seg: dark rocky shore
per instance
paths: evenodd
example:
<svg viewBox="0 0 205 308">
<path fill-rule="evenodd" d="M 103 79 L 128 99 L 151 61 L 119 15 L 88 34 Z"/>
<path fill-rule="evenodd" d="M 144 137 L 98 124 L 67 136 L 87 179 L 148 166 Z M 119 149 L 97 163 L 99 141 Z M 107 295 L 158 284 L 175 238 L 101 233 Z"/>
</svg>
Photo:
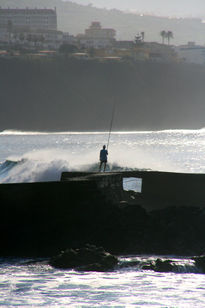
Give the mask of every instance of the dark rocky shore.
<svg viewBox="0 0 205 308">
<path fill-rule="evenodd" d="M 41 183 L 5 184 L 0 185 L 0 196 L 1 216 L 0 231 L 1 237 L 0 256 L 41 257 L 58 255 L 61 250 L 83 248 L 87 243 L 102 247 L 114 255 L 130 254 L 187 255 L 185 256 L 202 255 L 205 251 L 205 193 L 203 189 L 205 180 L 205 175 L 195 175 L 138 171 L 140 172 L 125 172 L 100 174 L 72 173 L 62 175 L 62 181 Z M 122 191 L 122 178 L 131 176 L 139 177 L 143 179 L 142 193 Z"/>
</svg>

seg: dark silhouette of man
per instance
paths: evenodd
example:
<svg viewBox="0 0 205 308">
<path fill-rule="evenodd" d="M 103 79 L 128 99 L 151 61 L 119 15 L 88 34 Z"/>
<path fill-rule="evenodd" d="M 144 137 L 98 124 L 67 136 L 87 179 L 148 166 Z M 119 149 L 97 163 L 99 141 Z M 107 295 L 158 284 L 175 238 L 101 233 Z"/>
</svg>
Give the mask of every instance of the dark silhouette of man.
<svg viewBox="0 0 205 308">
<path fill-rule="evenodd" d="M 100 173 L 103 163 L 104 165 L 104 169 L 103 171 L 105 172 L 107 162 L 107 158 L 108 152 L 106 149 L 106 147 L 107 146 L 103 145 L 103 149 L 101 149 L 100 154 L 100 162 L 99 171 Z"/>
</svg>

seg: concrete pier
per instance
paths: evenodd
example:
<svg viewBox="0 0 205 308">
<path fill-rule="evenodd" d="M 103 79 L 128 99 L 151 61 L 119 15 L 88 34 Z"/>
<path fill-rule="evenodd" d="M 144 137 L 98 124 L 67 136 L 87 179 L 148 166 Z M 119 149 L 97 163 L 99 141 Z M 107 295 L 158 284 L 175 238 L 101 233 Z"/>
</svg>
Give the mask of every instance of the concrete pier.
<svg viewBox="0 0 205 308">
<path fill-rule="evenodd" d="M 71 247 L 79 247 L 87 243 L 103 246 L 108 251 L 121 254 L 132 253 L 162 253 L 177 254 L 190 253 L 194 254 L 204 252 L 205 242 L 205 174 L 184 174 L 161 172 L 139 171 L 131 172 L 102 173 L 70 172 L 62 172 L 61 181 L 55 182 L 4 184 L 0 184 L 0 231 L 1 237 L 0 256 L 49 256 L 57 254 L 60 250 Z M 123 190 L 123 179 L 135 178 L 142 180 L 141 192 Z"/>
<path fill-rule="evenodd" d="M 124 171 L 126 172 L 103 173 L 63 172 L 61 176 L 61 181 L 65 182 L 80 181 L 86 181 L 95 182 L 97 186 L 105 196 L 112 198 L 114 202 L 126 201 L 130 203 L 140 205 L 148 211 L 165 208 L 169 206 L 194 206 L 205 207 L 205 174 L 197 174 L 179 173 L 147 171 Z M 123 178 L 134 178 L 142 180 L 142 189 L 141 193 L 127 192 L 123 190 Z"/>
</svg>

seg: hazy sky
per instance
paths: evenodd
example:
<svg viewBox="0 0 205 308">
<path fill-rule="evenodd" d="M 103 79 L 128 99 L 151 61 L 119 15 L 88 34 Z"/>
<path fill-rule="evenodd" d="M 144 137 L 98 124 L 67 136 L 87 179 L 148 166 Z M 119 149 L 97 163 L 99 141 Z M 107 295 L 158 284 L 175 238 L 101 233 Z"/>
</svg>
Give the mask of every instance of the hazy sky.
<svg viewBox="0 0 205 308">
<path fill-rule="evenodd" d="M 125 10 L 136 11 L 150 14 L 176 16 L 182 16 L 182 17 L 186 16 L 193 17 L 198 16 L 205 17 L 205 0 L 70 0 L 73 2 L 84 4 L 93 4 L 93 6 L 111 8 L 116 8 L 121 10 Z"/>
</svg>

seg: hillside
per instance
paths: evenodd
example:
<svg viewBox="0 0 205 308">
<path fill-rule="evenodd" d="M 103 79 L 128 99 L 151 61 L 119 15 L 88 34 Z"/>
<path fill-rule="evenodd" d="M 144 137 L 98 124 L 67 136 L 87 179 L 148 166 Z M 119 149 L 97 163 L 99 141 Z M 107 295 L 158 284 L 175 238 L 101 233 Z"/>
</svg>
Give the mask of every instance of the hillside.
<svg viewBox="0 0 205 308">
<path fill-rule="evenodd" d="M 205 4 L 204 0 L 171 0 L 173 1 L 167 0 L 125 0 L 127 1 L 119 0 L 73 0 L 74 2 L 85 5 L 91 3 L 95 6 L 103 8 L 118 8 L 121 10 L 134 10 L 146 14 L 148 13 L 153 15 L 164 16 L 186 17 L 193 16 L 198 16 L 205 17 L 204 13 L 205 11 Z"/>
<path fill-rule="evenodd" d="M 205 106 L 204 102 L 205 92 L 204 82 L 205 78 L 205 68 L 196 65 L 174 64 L 138 63 L 115 62 L 104 63 L 93 60 L 87 61 L 62 58 L 57 58 L 52 60 L 40 60 L 0 59 L 0 71 L 5 73 L 0 75 L 1 90 L 0 95 L 0 130 L 10 129 L 44 131 L 77 131 L 108 130 L 113 102 L 116 101 L 116 109 L 115 120 L 113 130 L 152 130 L 182 128 L 200 128 L 205 126 Z"/>
<path fill-rule="evenodd" d="M 65 2 L 61 0 L 0 0 L 0 7 L 22 7 L 55 8 L 56 6 L 58 15 L 58 25 L 59 29 L 75 35 L 84 32 L 84 29 L 88 27 L 91 21 L 97 20 L 101 22 L 104 27 L 111 27 L 117 30 L 117 38 L 124 40 L 133 40 L 137 32 L 145 31 L 145 40 L 150 41 L 162 41 L 159 34 L 161 30 L 171 30 L 174 34 L 174 39 L 172 43 L 177 45 L 186 43 L 189 41 L 195 41 L 201 44 L 205 44 L 205 24 L 199 19 L 171 19 L 162 17 L 146 16 L 124 13 L 114 9 L 110 10 L 102 9 L 98 9 L 89 5 L 85 6 L 70 2 L 71 1 Z"/>
</svg>

